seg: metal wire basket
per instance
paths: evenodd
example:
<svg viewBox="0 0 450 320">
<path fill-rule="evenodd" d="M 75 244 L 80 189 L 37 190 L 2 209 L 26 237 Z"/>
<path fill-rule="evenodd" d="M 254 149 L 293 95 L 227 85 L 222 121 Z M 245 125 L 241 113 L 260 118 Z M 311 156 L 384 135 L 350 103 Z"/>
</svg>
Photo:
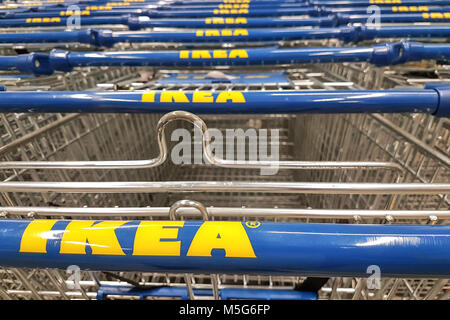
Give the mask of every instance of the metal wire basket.
<svg viewBox="0 0 450 320">
<path fill-rule="evenodd" d="M 276 128 L 280 130 L 280 160 L 387 162 L 392 163 L 392 169 L 345 168 L 298 170 L 281 170 L 275 176 L 261 176 L 258 169 L 219 168 L 205 165 L 175 165 L 169 161 L 155 168 L 119 170 L 6 169 L 0 172 L 3 181 L 53 181 L 56 188 L 59 182 L 156 181 L 258 181 L 281 182 L 332 182 L 337 184 L 354 182 L 381 183 L 411 182 L 424 184 L 448 182 L 450 177 L 450 124 L 448 119 L 417 114 L 405 115 L 372 114 L 368 115 L 201 115 L 202 120 L 211 128 Z M 13 218 L 118 219 L 167 219 L 170 207 L 179 200 L 193 200 L 201 202 L 215 220 L 247 220 L 383 224 L 387 223 L 446 224 L 450 216 L 448 194 L 429 194 L 332 194 L 237 192 L 213 192 L 187 193 L 174 191 L 169 193 L 115 193 L 3 192 L 0 201 L 2 217 Z M 149 159 L 157 156 L 156 126 L 161 115 L 103 114 L 2 114 L 0 128 L 1 143 L 0 161 L 75 160 L 126 160 Z M 65 75 L 39 78 L 39 87 L 43 82 L 50 90 L 91 89 L 95 86 L 111 89 L 206 90 L 234 89 L 244 91 L 251 90 L 325 89 L 332 90 L 365 88 L 370 89 L 412 85 L 405 68 L 378 69 L 362 64 L 309 65 L 287 71 L 288 83 L 242 85 L 222 84 L 160 84 L 165 72 L 155 74 L 150 70 L 145 80 L 136 76 L 136 68 L 91 68 Z M 187 281 L 191 298 L 194 290 L 217 288 L 291 289 L 305 281 L 305 277 L 223 274 L 212 277 L 206 273 L 193 275 L 154 273 L 82 271 L 79 289 L 70 289 L 72 282 L 64 270 L 48 269 L 2 268 L 0 272 L 0 296 L 5 299 L 96 299 L 98 287 L 108 285 L 165 285 L 173 287 L 185 287 Z M 447 279 L 416 279 L 382 278 L 380 291 L 367 289 L 364 278 L 329 278 L 319 291 L 319 299 L 449 299 L 450 287 Z M 166 129 L 167 137 L 173 129 L 183 127 L 192 130 L 191 124 L 176 121 Z M 15 82 L 19 88 L 38 85 L 32 80 L 23 79 Z M 181 208 L 181 214 L 194 214 L 193 209 Z M 110 294 L 108 298 L 125 298 L 120 293 Z M 213 291 L 202 299 L 214 297 Z M 251 208 L 258 208 L 259 217 Z"/>
</svg>

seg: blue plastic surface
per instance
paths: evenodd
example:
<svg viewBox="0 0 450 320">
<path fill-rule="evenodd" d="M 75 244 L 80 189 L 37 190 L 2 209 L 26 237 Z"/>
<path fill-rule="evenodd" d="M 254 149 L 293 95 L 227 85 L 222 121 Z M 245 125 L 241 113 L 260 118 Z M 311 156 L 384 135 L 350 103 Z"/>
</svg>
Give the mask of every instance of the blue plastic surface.
<svg viewBox="0 0 450 320">
<path fill-rule="evenodd" d="M 271 43 L 279 41 L 325 39 L 336 38 L 346 42 L 355 42 L 380 38 L 445 38 L 450 37 L 450 26 L 412 26 L 408 27 L 388 26 L 379 28 L 369 27 L 331 27 L 304 29 L 300 28 L 256 29 L 248 29 L 243 25 L 238 25 L 234 28 L 229 29 L 222 26 L 218 27 L 212 26 L 193 31 L 161 32 L 133 31 L 115 32 L 105 29 L 86 29 L 74 31 L 41 32 L 19 33 L 0 33 L 0 43 L 62 43 L 79 42 L 93 45 L 110 47 L 119 42 L 156 42 L 201 43 L 233 42 L 238 43 L 256 42 Z M 186 24 L 191 22 L 204 24 L 203 20 L 191 21 L 187 19 Z M 334 23 L 331 19 L 325 18 L 325 24 Z M 156 23 L 153 19 L 148 23 Z M 140 28 L 139 25 L 132 28 Z M 256 23 L 263 23 L 263 20 Z M 290 19 L 285 20 L 290 23 Z"/>
<path fill-rule="evenodd" d="M 0 224 L 0 265 L 7 267 L 54 268 L 66 268 L 70 265 L 77 265 L 82 269 L 116 271 L 260 274 L 308 276 L 339 276 L 366 277 L 372 274 L 367 272 L 369 266 L 376 265 L 380 268 L 382 277 L 450 277 L 450 226 L 440 225 L 366 225 L 291 223 L 210 221 L 205 222 L 195 221 L 166 222 L 166 227 L 159 222 L 125 221 L 91 222 L 84 220 L 84 227 L 76 227 L 76 220 L 19 220 L 1 219 Z M 41 221 L 46 221 L 40 228 L 35 225 Z"/>
<path fill-rule="evenodd" d="M 207 99 L 198 98 L 201 94 L 190 91 L 176 91 L 122 92 L 94 92 L 90 91 L 82 92 L 63 91 L 59 92 L 0 92 L 0 112 L 58 112 L 69 113 L 73 112 L 104 113 L 164 113 L 177 110 L 183 110 L 200 114 L 215 113 L 219 114 L 230 113 L 236 114 L 285 113 L 387 113 L 420 112 L 434 114 L 443 103 L 439 101 L 439 95 L 433 88 L 423 90 L 379 90 L 299 91 L 250 91 L 246 92 L 234 91 L 206 91 Z"/>
<path fill-rule="evenodd" d="M 96 66 L 135 66 L 198 67 L 224 65 L 228 66 L 251 65 L 274 65 L 342 62 L 369 62 L 378 66 L 392 65 L 412 61 L 419 61 L 423 59 L 448 60 L 450 56 L 450 44 L 426 44 L 405 41 L 398 43 L 389 43 L 374 45 L 370 47 L 329 47 L 286 49 L 281 49 L 277 47 L 241 49 L 190 50 L 170 51 L 116 51 L 72 52 L 61 50 L 52 50 L 49 55 L 32 53 L 15 57 L 11 56 L 0 56 L 0 70 L 7 70 L 16 69 L 25 73 L 44 74 L 50 74 L 54 71 L 71 71 L 73 67 Z M 94 37 L 94 42 L 99 39 Z M 89 41 L 93 39 L 86 37 Z"/>
<path fill-rule="evenodd" d="M 305 292 L 293 290 L 267 289 L 230 288 L 223 288 L 218 291 L 220 300 L 239 299 L 266 300 L 317 300 L 317 293 L 313 292 Z M 97 292 L 97 299 L 102 300 L 107 299 L 109 295 L 115 295 L 139 297 L 140 299 L 144 299 L 150 297 L 178 298 L 184 300 L 188 300 L 189 296 L 187 288 L 183 287 L 164 287 L 142 288 L 136 288 L 128 286 L 100 286 Z M 194 289 L 193 292 L 196 297 L 203 296 L 213 296 L 212 290 L 204 289 Z"/>
</svg>

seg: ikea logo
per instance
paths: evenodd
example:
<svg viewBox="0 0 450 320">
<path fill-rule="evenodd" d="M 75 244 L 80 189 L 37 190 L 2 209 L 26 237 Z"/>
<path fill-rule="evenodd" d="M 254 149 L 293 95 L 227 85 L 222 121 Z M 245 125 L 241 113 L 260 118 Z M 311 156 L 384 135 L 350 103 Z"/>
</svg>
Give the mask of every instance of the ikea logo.
<svg viewBox="0 0 450 320">
<path fill-rule="evenodd" d="M 188 58 L 195 59 L 239 59 L 248 58 L 248 52 L 244 49 L 235 49 L 231 50 L 181 50 L 179 53 L 179 58 L 182 59 L 190 59 Z"/>
<path fill-rule="evenodd" d="M 205 24 L 247 24 L 247 18 L 243 17 L 231 18 L 233 17 L 228 18 L 218 17 L 214 17 L 212 18 L 206 18 L 205 20 Z"/>
<path fill-rule="evenodd" d="M 47 243 L 49 239 L 55 240 L 55 234 L 59 234 L 59 254 L 64 255 L 73 254 L 86 255 L 88 247 L 91 255 L 103 255 L 122 256 L 126 255 L 125 251 L 131 251 L 131 256 L 181 256 L 181 245 L 188 246 L 186 257 L 212 257 L 212 249 L 224 249 L 226 258 L 257 258 L 254 251 L 246 230 L 242 222 L 220 221 L 206 221 L 201 223 L 199 227 L 189 225 L 196 228 L 194 234 L 189 232 L 183 236 L 178 235 L 185 227 L 185 221 L 141 221 L 136 225 L 124 225 L 132 221 L 112 221 L 71 220 L 63 230 L 56 230 L 52 229 L 59 220 L 37 220 L 29 223 L 24 232 L 21 239 L 19 253 L 32 253 L 47 254 Z M 132 237 L 132 244 L 121 245 L 116 232 L 119 228 L 123 232 L 128 232 L 128 237 Z"/>
<path fill-rule="evenodd" d="M 112 10 L 112 7 L 110 6 L 88 6 L 84 9 L 92 11 L 99 11 Z"/>
<path fill-rule="evenodd" d="M 241 8 L 239 9 L 215 9 L 213 10 L 213 14 L 248 14 L 249 10 L 246 8 Z"/>
<path fill-rule="evenodd" d="M 220 4 L 219 7 L 219 9 L 247 9 L 249 8 L 249 4 Z"/>
<path fill-rule="evenodd" d="M 75 14 L 78 15 L 86 16 L 90 15 L 90 11 L 88 10 L 83 10 L 81 11 L 62 11 L 60 12 L 60 16 L 71 16 Z"/>
<path fill-rule="evenodd" d="M 401 0 L 370 0 L 370 4 L 401 4 Z"/>
<path fill-rule="evenodd" d="M 422 13 L 422 17 L 425 19 L 450 19 L 450 12 L 433 12 L 429 13 Z"/>
<path fill-rule="evenodd" d="M 246 29 L 207 29 L 203 30 L 197 30 L 196 32 L 196 36 L 199 37 L 204 37 L 202 36 L 209 37 L 230 36 L 248 36 L 248 30 Z"/>
<path fill-rule="evenodd" d="M 224 91 L 219 93 L 210 91 L 196 91 L 187 93 L 180 91 L 163 91 L 159 92 L 153 91 L 142 93 L 141 101 L 143 102 L 152 103 L 156 102 L 165 103 L 245 103 L 246 101 L 245 97 L 243 93 L 239 91 Z"/>
<path fill-rule="evenodd" d="M 223 0 L 223 3 L 250 3 L 250 0 Z"/>
<path fill-rule="evenodd" d="M 429 10 L 427 6 L 393 6 L 392 9 L 393 12 L 420 12 L 427 11 Z"/>
<path fill-rule="evenodd" d="M 58 17 L 47 17 L 43 18 L 28 18 L 26 19 L 26 23 L 54 23 L 61 22 L 61 19 Z"/>
</svg>

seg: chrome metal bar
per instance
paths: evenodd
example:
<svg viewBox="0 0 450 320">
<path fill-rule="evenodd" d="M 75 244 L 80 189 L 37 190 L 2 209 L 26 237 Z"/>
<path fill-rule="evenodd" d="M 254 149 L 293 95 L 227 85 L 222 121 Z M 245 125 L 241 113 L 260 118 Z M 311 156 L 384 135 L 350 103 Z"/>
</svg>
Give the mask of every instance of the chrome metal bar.
<svg viewBox="0 0 450 320">
<path fill-rule="evenodd" d="M 0 192 L 48 192 L 71 193 L 164 193 L 168 192 L 175 193 L 198 192 L 249 192 L 272 193 L 301 194 L 441 194 L 450 193 L 450 184 L 394 183 L 343 183 L 321 182 L 253 182 L 231 181 L 177 181 L 143 182 L 132 181 L 128 182 L 119 182 L 115 181 L 105 182 L 10 182 L 0 182 Z"/>
<path fill-rule="evenodd" d="M 280 217 L 285 218 L 336 219 L 337 218 L 357 220 L 367 218 L 386 218 L 388 215 L 396 220 L 411 219 L 429 219 L 434 216 L 439 219 L 450 219 L 450 210 L 369 210 L 347 209 L 312 209 L 290 208 L 250 208 L 228 207 L 210 207 L 206 209 L 209 217 L 234 217 L 239 218 L 243 217 L 274 218 Z M 108 207 L 103 208 L 95 207 L 0 207 L 0 215 L 5 218 L 10 214 L 37 218 L 43 216 L 62 216 L 85 217 L 91 216 L 100 217 L 169 217 L 169 212 L 172 207 Z M 178 208 L 176 213 L 180 216 L 200 216 L 199 210 L 192 208 Z"/>
</svg>

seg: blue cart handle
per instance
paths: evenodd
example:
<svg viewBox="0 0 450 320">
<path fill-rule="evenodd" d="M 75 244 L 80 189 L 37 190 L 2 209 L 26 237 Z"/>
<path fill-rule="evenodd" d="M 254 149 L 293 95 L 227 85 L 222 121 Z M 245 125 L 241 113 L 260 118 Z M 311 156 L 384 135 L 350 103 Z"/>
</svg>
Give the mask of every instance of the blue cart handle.
<svg viewBox="0 0 450 320">
<path fill-rule="evenodd" d="M 265 300 L 317 300 L 318 297 L 317 292 L 303 291 L 292 289 L 277 289 L 243 288 L 220 288 L 218 291 L 218 295 L 221 300 L 234 300 L 238 299 Z M 190 299 L 187 287 L 162 286 L 146 288 L 138 288 L 130 286 L 118 286 L 106 285 L 104 286 L 100 286 L 97 292 L 97 300 L 103 300 L 113 295 L 140 297 L 140 299 L 144 299 L 147 297 L 165 297 L 178 298 L 184 300 Z M 200 289 L 194 288 L 193 292 L 196 297 L 203 296 L 212 296 L 212 290 L 206 289 Z"/>
<path fill-rule="evenodd" d="M 166 67 L 200 67 L 224 65 L 235 66 L 274 65 L 343 62 L 368 62 L 378 66 L 393 65 L 413 61 L 418 61 L 426 59 L 445 60 L 450 59 L 450 44 L 424 44 L 416 42 L 403 41 L 405 42 L 380 44 L 367 47 L 329 47 L 286 49 L 280 49 L 276 47 L 268 48 L 233 49 L 225 50 L 221 49 L 211 50 L 150 51 L 85 52 L 73 52 L 53 49 L 49 54 L 33 53 L 16 56 L 0 56 L 0 70 L 17 70 L 23 73 L 42 74 L 46 75 L 51 74 L 55 71 L 61 71 L 70 72 L 74 67 L 97 66 L 143 66 Z"/>
<path fill-rule="evenodd" d="M 427 85 L 423 90 L 380 90 L 296 91 L 292 90 L 280 91 L 251 91 L 247 92 L 235 91 L 182 91 L 114 92 L 105 91 L 93 92 L 89 91 L 79 92 L 64 91 L 60 92 L 0 92 L 0 112 L 25 112 L 92 113 L 166 113 L 172 111 L 181 110 L 201 114 L 245 114 L 320 113 L 426 113 L 441 117 L 450 117 L 450 84 L 444 85 Z"/>
<path fill-rule="evenodd" d="M 149 14 L 149 12 L 136 12 L 130 11 L 125 15 L 106 15 L 102 13 L 95 14 L 91 16 L 80 16 L 80 24 L 84 26 L 107 25 L 123 25 L 128 26 L 132 30 L 151 27 L 203 28 L 213 28 L 234 27 L 238 26 L 248 28 L 266 28 L 285 27 L 308 26 L 331 26 L 346 25 L 352 23 L 365 23 L 370 19 L 371 15 L 365 14 L 346 14 L 342 13 L 330 14 L 325 11 L 323 17 L 298 18 L 286 16 L 285 18 L 277 17 L 282 14 L 274 14 L 269 17 L 263 18 L 259 15 L 233 15 L 225 16 L 206 14 L 198 16 L 194 15 L 185 18 L 172 15 L 156 14 Z M 418 22 L 441 23 L 450 21 L 450 12 L 425 12 L 421 13 L 380 14 L 380 23 L 411 23 Z M 10 18 L 0 19 L 0 28 L 21 27 L 29 27 L 44 26 L 42 27 L 66 26 L 70 17 L 55 16 L 51 17 L 20 18 L 8 19 Z M 216 22 L 221 20 L 225 22 L 220 23 Z M 308 15 L 313 15 L 312 11 Z M 185 19 L 186 23 L 182 23 Z"/>
<path fill-rule="evenodd" d="M 0 34 L 0 43 L 69 43 L 73 42 L 84 43 L 92 45 L 110 47 L 117 43 L 124 42 L 134 43 L 141 42 L 166 42 L 189 43 L 201 43 L 232 42 L 236 43 L 259 42 L 268 42 L 306 40 L 335 38 L 347 42 L 356 42 L 381 38 L 406 38 L 443 38 L 450 37 L 450 26 L 411 26 L 407 27 L 389 26 L 379 28 L 362 26 L 349 27 L 319 28 L 308 29 L 294 28 L 276 29 L 272 30 L 268 29 L 201 29 L 194 31 L 172 32 L 158 32 L 132 31 L 116 32 L 105 29 L 89 29 L 74 31 L 17 33 L 8 33 Z M 333 22 L 328 20 L 324 23 Z"/>
<path fill-rule="evenodd" d="M 440 225 L 364 225 L 222 221 L 135 221 L 51 220 L 0 219 L 0 267 L 55 268 L 65 269 L 70 265 L 76 265 L 83 269 L 111 271 L 214 273 L 285 275 L 367 277 L 372 274 L 368 270 L 369 266 L 377 265 L 381 270 L 381 277 L 446 278 L 450 277 L 450 226 Z M 165 227 L 171 228 L 171 233 L 164 232 Z"/>
<path fill-rule="evenodd" d="M 333 0 L 329 1 L 315 0 L 306 1 L 311 5 L 320 5 L 330 7 L 345 7 L 366 6 L 366 7 L 371 5 L 384 6 L 402 5 L 403 6 L 420 6 L 427 5 L 442 6 L 446 6 L 450 5 L 450 0 L 408 0 L 386 1 L 360 0 Z"/>
</svg>

